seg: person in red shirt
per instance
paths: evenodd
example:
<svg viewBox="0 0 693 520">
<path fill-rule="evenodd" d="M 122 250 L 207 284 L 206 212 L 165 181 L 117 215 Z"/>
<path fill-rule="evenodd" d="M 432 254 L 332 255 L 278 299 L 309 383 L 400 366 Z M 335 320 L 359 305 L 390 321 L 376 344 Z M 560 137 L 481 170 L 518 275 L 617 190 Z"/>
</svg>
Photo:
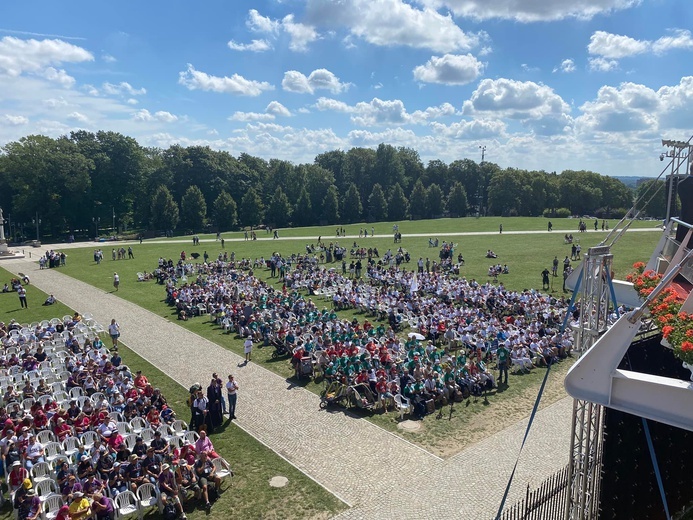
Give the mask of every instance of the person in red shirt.
<svg viewBox="0 0 693 520">
<path fill-rule="evenodd" d="M 53 430 L 53 431 L 57 438 L 59 442 L 62 442 L 64 439 L 72 434 L 72 430 L 70 426 L 66 422 L 64 418 L 58 418 L 56 425 Z"/>
<path fill-rule="evenodd" d="M 136 376 L 134 380 L 134 385 L 139 389 L 144 390 L 144 389 L 148 383 L 149 384 L 148 380 L 147 380 L 146 376 L 143 375 L 141 371 L 137 370 Z"/>
</svg>

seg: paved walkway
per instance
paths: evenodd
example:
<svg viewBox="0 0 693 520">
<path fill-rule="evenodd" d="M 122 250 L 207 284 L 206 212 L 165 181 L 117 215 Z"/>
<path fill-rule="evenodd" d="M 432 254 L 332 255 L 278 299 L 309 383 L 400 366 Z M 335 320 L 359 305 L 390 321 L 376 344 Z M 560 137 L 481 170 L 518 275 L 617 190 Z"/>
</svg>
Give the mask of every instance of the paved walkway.
<svg viewBox="0 0 693 520">
<path fill-rule="evenodd" d="M 338 519 L 393 518 L 404 519 L 451 518 L 474 519 L 493 518 L 500 502 L 526 426 L 524 420 L 482 441 L 449 459 L 443 460 L 362 419 L 356 419 L 342 413 L 319 411 L 319 397 L 300 387 L 291 387 L 285 379 L 253 363 L 243 367 L 240 356 L 136 305 L 52 269 L 41 270 L 27 259 L 4 260 L 1 266 L 15 273 L 21 271 L 29 275 L 34 285 L 82 313 L 90 313 L 105 326 L 115 317 L 122 326 L 122 342 L 186 388 L 194 382 L 206 383 L 212 372 L 235 373 L 241 385 L 237 424 L 349 505 L 350 509 L 340 515 Z M 524 495 L 526 484 L 535 485 L 567 463 L 569 448 L 571 400 L 566 398 L 539 412 L 518 467 L 508 505 Z"/>
</svg>

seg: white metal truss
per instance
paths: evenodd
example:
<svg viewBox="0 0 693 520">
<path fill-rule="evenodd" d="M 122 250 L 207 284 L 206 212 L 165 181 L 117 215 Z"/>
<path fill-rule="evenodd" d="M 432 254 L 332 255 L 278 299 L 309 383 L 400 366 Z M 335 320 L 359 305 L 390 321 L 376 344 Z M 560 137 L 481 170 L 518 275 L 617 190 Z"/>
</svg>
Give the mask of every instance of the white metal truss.
<svg viewBox="0 0 693 520">
<path fill-rule="evenodd" d="M 603 425 L 604 411 L 601 405 L 581 399 L 575 399 L 573 406 L 569 471 L 569 497 L 566 516 L 569 520 L 590 520 L 598 518 L 599 504 L 599 487 L 601 479 L 601 448 L 603 437 Z M 581 355 L 591 348 L 608 327 L 611 292 L 609 286 L 610 275 L 612 268 L 613 256 L 610 252 L 610 246 L 598 246 L 589 249 L 582 265 L 582 284 L 579 320 L 575 345 L 576 349 Z"/>
</svg>

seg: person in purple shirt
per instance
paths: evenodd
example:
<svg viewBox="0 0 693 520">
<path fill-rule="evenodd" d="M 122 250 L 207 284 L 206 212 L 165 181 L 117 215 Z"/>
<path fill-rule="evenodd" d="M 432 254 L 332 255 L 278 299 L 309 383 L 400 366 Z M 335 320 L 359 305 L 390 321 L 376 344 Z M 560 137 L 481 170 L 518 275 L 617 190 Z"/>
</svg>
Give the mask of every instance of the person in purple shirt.
<svg viewBox="0 0 693 520">
<path fill-rule="evenodd" d="M 114 508 L 113 501 L 109 497 L 105 496 L 100 492 L 96 492 L 93 496 L 92 508 L 98 520 L 112 520 L 114 517 Z"/>
</svg>

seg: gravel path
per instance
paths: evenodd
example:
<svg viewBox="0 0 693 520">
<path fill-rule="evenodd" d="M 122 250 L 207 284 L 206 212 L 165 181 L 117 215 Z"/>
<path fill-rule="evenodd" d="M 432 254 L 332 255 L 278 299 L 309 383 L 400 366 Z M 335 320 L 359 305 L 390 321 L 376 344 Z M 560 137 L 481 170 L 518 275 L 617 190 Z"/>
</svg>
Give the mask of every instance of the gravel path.
<svg viewBox="0 0 693 520">
<path fill-rule="evenodd" d="M 134 304 L 51 269 L 41 270 L 27 258 L 3 261 L 1 266 L 15 273 L 22 271 L 29 275 L 34 285 L 82 313 L 90 313 L 105 326 L 114 318 L 121 324 L 123 343 L 186 388 L 196 382 L 206 385 L 213 372 L 235 374 L 240 386 L 236 424 L 352 507 L 337 517 L 344 520 L 374 518 L 423 519 L 450 515 L 454 518 L 473 519 L 491 518 L 495 515 L 517 455 L 526 424 L 524 420 L 480 442 L 447 460 L 443 460 L 365 420 L 319 410 L 319 397 L 252 363 L 244 365 L 240 356 Z M 568 462 L 572 399 L 564 398 L 538 413 L 521 458 L 508 502 L 512 503 L 524 495 L 527 482 L 534 486 Z"/>
</svg>

